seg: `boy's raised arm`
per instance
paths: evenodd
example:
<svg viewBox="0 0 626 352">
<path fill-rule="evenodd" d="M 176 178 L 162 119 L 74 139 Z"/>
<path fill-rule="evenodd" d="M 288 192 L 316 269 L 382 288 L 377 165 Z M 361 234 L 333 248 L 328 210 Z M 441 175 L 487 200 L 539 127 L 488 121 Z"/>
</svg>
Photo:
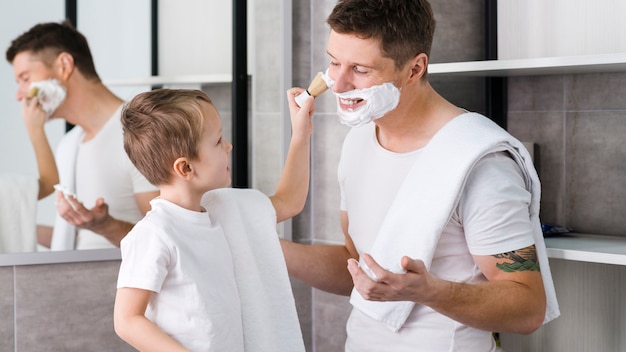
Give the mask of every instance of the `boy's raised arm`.
<svg viewBox="0 0 626 352">
<path fill-rule="evenodd" d="M 277 222 L 281 222 L 294 216 L 301 212 L 304 207 L 309 188 L 310 176 L 310 136 L 312 132 L 312 122 L 311 118 L 314 112 L 314 98 L 310 97 L 299 107 L 295 101 L 295 97 L 304 90 L 300 88 L 292 88 L 287 91 L 292 129 L 292 135 L 285 163 L 275 194 L 270 198 L 276 211 L 277 218 Z"/>
</svg>

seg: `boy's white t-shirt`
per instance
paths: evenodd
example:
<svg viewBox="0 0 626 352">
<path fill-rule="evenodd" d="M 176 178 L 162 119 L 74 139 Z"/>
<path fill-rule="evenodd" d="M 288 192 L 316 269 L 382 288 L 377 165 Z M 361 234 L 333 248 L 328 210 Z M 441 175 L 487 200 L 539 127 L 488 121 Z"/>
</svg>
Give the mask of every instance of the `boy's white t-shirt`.
<svg viewBox="0 0 626 352">
<path fill-rule="evenodd" d="M 235 280 L 232 256 L 222 228 L 212 224 L 208 213 L 188 210 L 160 198 L 151 201 L 152 209 L 121 242 L 122 259 L 117 286 L 139 288 L 154 292 L 145 313 L 146 317 L 188 349 L 195 351 L 243 351 L 244 347 L 241 314 L 241 306 Z"/>
<path fill-rule="evenodd" d="M 531 198 L 517 165 L 506 153 L 494 153 L 485 157 L 478 162 L 468 180 L 459 204 L 449 224 L 444 230 L 434 255 L 430 272 L 441 279 L 459 282 L 474 283 L 486 280 L 474 262 L 471 255 L 488 255 L 502 253 L 532 245 L 534 241 L 528 206 Z M 394 153 L 382 148 L 376 141 L 374 123 L 351 130 L 345 140 L 338 173 L 341 190 L 341 209 L 349 214 L 349 232 L 359 254 L 370 252 L 387 211 L 405 177 L 420 154 L 421 150 L 408 153 Z M 378 351 L 382 350 L 405 351 L 493 351 L 495 347 L 491 332 L 470 328 L 436 312 L 428 307 L 418 304 L 398 333 L 393 332 L 383 324 L 353 308 L 347 326 L 348 338 L 345 351 Z"/>
</svg>

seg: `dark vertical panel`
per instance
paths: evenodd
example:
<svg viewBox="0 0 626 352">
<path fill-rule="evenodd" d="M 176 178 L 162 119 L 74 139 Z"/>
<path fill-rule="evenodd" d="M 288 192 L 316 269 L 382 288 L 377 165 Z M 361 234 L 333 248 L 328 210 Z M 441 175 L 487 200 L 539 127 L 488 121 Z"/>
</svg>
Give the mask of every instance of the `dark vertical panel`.
<svg viewBox="0 0 626 352">
<path fill-rule="evenodd" d="M 75 27 L 73 28 L 77 28 L 77 0 L 65 0 L 65 18 Z M 67 122 L 65 124 L 65 128 L 66 132 L 70 131 L 74 126 L 74 125 Z"/>
<path fill-rule="evenodd" d="M 155 76 L 159 74 L 158 48 L 158 0 L 152 0 L 151 3 L 151 75 Z"/>
<path fill-rule="evenodd" d="M 159 76 L 159 48 L 158 44 L 159 40 L 159 33 L 158 10 L 159 4 L 158 0 L 151 0 L 151 76 Z M 154 89 L 162 88 L 162 85 L 152 85 L 151 88 Z"/>
<path fill-rule="evenodd" d="M 248 154 L 248 84 L 247 61 L 247 0 L 233 0 L 233 50 L 232 57 L 233 61 L 232 68 L 233 72 L 232 77 L 232 139 L 234 147 L 232 153 L 232 187 L 237 188 L 245 188 L 249 187 Z"/>
<path fill-rule="evenodd" d="M 486 114 L 499 125 L 506 129 L 507 125 L 507 77 L 486 77 Z M 486 0 L 485 7 L 485 33 L 486 37 L 485 44 L 485 60 L 494 60 L 498 59 L 497 32 L 497 0 Z"/>
<path fill-rule="evenodd" d="M 498 58 L 497 31 L 497 0 L 486 0 L 485 7 L 485 60 L 494 60 Z"/>
<path fill-rule="evenodd" d="M 76 28 L 77 24 L 77 0 L 65 0 L 65 16 L 67 20 L 69 20 L 72 25 Z"/>
</svg>

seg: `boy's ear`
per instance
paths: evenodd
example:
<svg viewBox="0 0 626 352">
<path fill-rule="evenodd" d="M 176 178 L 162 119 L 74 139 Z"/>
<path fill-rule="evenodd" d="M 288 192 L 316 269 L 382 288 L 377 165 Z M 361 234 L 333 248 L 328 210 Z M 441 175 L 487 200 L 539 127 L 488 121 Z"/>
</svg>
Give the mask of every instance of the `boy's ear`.
<svg viewBox="0 0 626 352">
<path fill-rule="evenodd" d="M 174 161 L 173 167 L 175 175 L 182 178 L 187 179 L 188 179 L 192 176 L 193 172 L 191 165 L 185 157 L 180 157 Z"/>
</svg>

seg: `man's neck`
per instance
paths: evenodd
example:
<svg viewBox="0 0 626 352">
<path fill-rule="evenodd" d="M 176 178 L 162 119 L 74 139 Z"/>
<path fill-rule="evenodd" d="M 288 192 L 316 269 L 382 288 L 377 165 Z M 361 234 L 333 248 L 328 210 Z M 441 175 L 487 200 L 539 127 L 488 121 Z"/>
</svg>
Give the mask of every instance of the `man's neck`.
<svg viewBox="0 0 626 352">
<path fill-rule="evenodd" d="M 414 99 L 400 106 L 395 110 L 375 122 L 377 126 L 377 136 L 379 144 L 390 151 L 397 152 L 408 152 L 419 149 L 425 146 L 430 140 L 444 125 L 455 117 L 463 113 L 463 110 L 448 102 L 431 88 L 428 85 L 417 94 L 413 95 Z"/>
<path fill-rule="evenodd" d="M 67 118 L 68 122 L 72 123 L 81 127 L 85 133 L 85 140 L 91 140 L 110 119 L 123 102 L 123 101 L 116 96 L 101 83 L 90 83 L 81 88 L 74 98 L 75 103 L 72 113 L 72 118 Z"/>
</svg>

